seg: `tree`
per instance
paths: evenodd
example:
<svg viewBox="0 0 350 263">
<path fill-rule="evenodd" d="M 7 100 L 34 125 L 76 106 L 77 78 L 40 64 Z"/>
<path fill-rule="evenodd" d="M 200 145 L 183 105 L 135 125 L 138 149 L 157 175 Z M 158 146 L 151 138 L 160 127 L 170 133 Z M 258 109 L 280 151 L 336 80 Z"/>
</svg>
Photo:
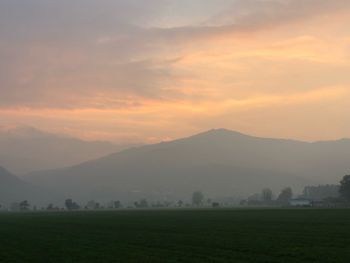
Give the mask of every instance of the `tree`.
<svg viewBox="0 0 350 263">
<path fill-rule="evenodd" d="M 193 193 L 192 196 L 192 204 L 196 206 L 199 206 L 203 204 L 204 196 L 202 192 L 198 191 L 197 191 Z"/>
<path fill-rule="evenodd" d="M 122 205 L 120 201 L 114 201 L 113 204 L 114 208 L 117 209 L 122 208 Z"/>
<path fill-rule="evenodd" d="M 142 199 L 140 202 L 140 207 L 143 208 L 147 208 L 148 207 L 148 203 L 146 199 Z"/>
<path fill-rule="evenodd" d="M 285 187 L 287 188 L 282 189 L 280 194 L 279 195 L 277 199 L 277 201 L 283 204 L 286 204 L 292 199 L 293 195 L 292 189 L 289 187 Z"/>
<path fill-rule="evenodd" d="M 348 201 L 350 201 L 350 175 L 345 175 L 341 181 L 340 183 L 340 187 L 339 191 L 340 195 Z"/>
<path fill-rule="evenodd" d="M 46 210 L 51 211 L 58 211 L 61 209 L 57 206 L 55 206 L 51 203 L 47 205 L 49 206 L 46 207 Z"/>
<path fill-rule="evenodd" d="M 265 188 L 264 190 L 263 188 L 262 195 L 262 199 L 264 202 L 268 202 L 272 201 L 272 198 L 273 194 L 271 189 L 267 188 Z"/>
<path fill-rule="evenodd" d="M 28 201 L 26 200 L 21 202 L 20 201 L 19 207 L 21 211 L 25 211 L 29 210 L 29 206 L 30 206 Z"/>
<path fill-rule="evenodd" d="M 148 203 L 146 199 L 143 199 L 138 202 L 134 202 L 135 207 L 138 208 L 147 208 L 149 207 Z"/>
<path fill-rule="evenodd" d="M 80 209 L 80 206 L 71 199 L 67 199 L 65 202 L 65 207 L 66 205 L 67 210 L 75 210 Z"/>
<path fill-rule="evenodd" d="M 100 204 L 99 203 L 94 201 L 95 200 L 91 200 L 86 204 L 85 209 L 94 210 L 96 210 L 100 208 Z"/>
<path fill-rule="evenodd" d="M 219 208 L 220 206 L 221 205 L 217 202 L 213 202 L 212 205 L 213 208 Z"/>
</svg>

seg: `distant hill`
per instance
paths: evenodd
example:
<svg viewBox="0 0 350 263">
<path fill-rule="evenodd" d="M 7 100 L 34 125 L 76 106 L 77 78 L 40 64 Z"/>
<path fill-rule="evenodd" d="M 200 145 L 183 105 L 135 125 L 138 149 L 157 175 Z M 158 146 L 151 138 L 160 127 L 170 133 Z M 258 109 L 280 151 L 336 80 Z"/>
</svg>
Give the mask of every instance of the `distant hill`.
<svg viewBox="0 0 350 263">
<path fill-rule="evenodd" d="M 337 183 L 343 175 L 350 171 L 350 140 L 311 143 L 289 140 L 261 138 L 249 136 L 235 132 L 221 129 L 210 131 L 187 138 L 174 141 L 134 148 L 68 168 L 34 173 L 29 176 L 31 182 L 46 187 L 59 190 L 66 195 L 82 199 L 94 198 L 98 199 L 147 197 L 178 198 L 189 195 L 192 191 L 199 189 L 211 196 L 244 195 L 258 191 L 265 187 L 271 187 L 276 191 L 285 186 L 291 186 L 300 191 L 306 184 Z"/>
<path fill-rule="evenodd" d="M 2 188 L 8 187 L 6 188 L 11 188 L 17 185 L 24 184 L 26 184 L 18 178 L 12 174 L 7 170 L 4 168 L 0 166 L 0 186 L 4 187 Z"/>
<path fill-rule="evenodd" d="M 88 160 L 92 160 L 106 155 L 115 152 L 128 148 L 130 145 L 117 145 L 107 142 L 90 142 L 77 139 L 44 132 L 30 127 L 17 127 L 10 129 L 0 128 L 0 164 L 6 167 L 17 174 L 23 174 L 35 171 L 59 168 L 75 165 Z"/>
<path fill-rule="evenodd" d="M 58 195 L 47 191 L 40 187 L 34 186 L 29 183 L 25 182 L 11 173 L 3 167 L 0 167 L 0 206 L 9 206 L 13 202 L 19 202 L 25 200 L 27 200 L 36 204 L 47 204 L 47 202 L 58 199 Z"/>
</svg>

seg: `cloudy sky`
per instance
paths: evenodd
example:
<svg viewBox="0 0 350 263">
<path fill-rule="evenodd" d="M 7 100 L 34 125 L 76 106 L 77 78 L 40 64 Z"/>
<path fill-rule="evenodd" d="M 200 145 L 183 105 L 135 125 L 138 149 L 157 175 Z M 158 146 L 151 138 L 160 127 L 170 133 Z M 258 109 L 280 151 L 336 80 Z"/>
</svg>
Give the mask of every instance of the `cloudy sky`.
<svg viewBox="0 0 350 263">
<path fill-rule="evenodd" d="M 255 135 L 273 137 L 284 137 L 307 140 L 333 139 L 350 136 L 350 1 L 345 0 L 91 0 L 1 0 L 0 6 L 0 122 L 2 126 L 27 125 L 44 130 L 73 135 L 87 139 L 104 139 L 119 142 L 154 142 L 182 137 L 213 128 L 227 128 Z"/>
</svg>

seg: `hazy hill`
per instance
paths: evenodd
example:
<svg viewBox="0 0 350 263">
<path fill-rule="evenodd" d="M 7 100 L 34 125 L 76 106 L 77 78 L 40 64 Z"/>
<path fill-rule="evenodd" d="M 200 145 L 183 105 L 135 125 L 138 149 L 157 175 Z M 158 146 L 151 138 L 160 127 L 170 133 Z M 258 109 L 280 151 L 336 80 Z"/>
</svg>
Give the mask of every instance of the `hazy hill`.
<svg viewBox="0 0 350 263">
<path fill-rule="evenodd" d="M 17 185 L 24 184 L 25 184 L 24 182 L 12 174 L 4 168 L 0 166 L 0 185 L 3 189 L 4 188 L 6 187 L 11 188 Z"/>
<path fill-rule="evenodd" d="M 350 140 L 309 143 L 290 140 L 258 138 L 226 130 L 213 130 L 189 138 L 131 149 L 102 158 L 65 169 L 47 171 L 31 174 L 29 179 L 36 184 L 55 189 L 59 189 L 67 195 L 77 198 L 94 198 L 101 199 L 151 196 L 174 198 L 190 194 L 193 190 L 200 189 L 213 196 L 234 195 L 240 195 L 259 191 L 264 187 L 272 187 L 275 191 L 285 186 L 291 186 L 300 191 L 305 184 L 332 183 L 338 182 L 343 175 L 350 171 Z"/>
<path fill-rule="evenodd" d="M 57 200 L 59 195 L 47 191 L 39 187 L 31 185 L 31 184 L 23 181 L 2 167 L 0 167 L 0 205 L 5 206 L 9 206 L 13 202 L 19 202 L 25 200 L 27 200 L 32 203 L 39 204 L 46 204 L 50 201 Z"/>
<path fill-rule="evenodd" d="M 30 127 L 18 127 L 10 129 L 0 128 L 0 163 L 15 173 L 20 174 L 28 173 L 34 171 L 52 169 L 66 167 L 78 164 L 85 161 L 99 158 L 108 154 L 128 148 L 128 145 L 117 145 L 107 142 L 90 142 L 81 140 L 74 138 L 65 137 L 54 134 L 47 133 Z"/>
</svg>

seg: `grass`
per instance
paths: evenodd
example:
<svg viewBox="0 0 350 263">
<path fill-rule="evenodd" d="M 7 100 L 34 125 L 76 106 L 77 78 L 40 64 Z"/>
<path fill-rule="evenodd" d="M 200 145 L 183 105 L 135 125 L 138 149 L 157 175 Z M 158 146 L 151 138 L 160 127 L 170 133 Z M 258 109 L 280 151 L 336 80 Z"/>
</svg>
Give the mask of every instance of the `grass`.
<svg viewBox="0 0 350 263">
<path fill-rule="evenodd" d="M 243 209 L 241 210 L 176 210 L 96 212 L 48 213 L 0 214 L 0 262 L 138 262 L 264 262 L 268 263 L 279 262 L 350 262 L 350 210 L 317 210 L 311 209 L 281 210 Z"/>
</svg>

